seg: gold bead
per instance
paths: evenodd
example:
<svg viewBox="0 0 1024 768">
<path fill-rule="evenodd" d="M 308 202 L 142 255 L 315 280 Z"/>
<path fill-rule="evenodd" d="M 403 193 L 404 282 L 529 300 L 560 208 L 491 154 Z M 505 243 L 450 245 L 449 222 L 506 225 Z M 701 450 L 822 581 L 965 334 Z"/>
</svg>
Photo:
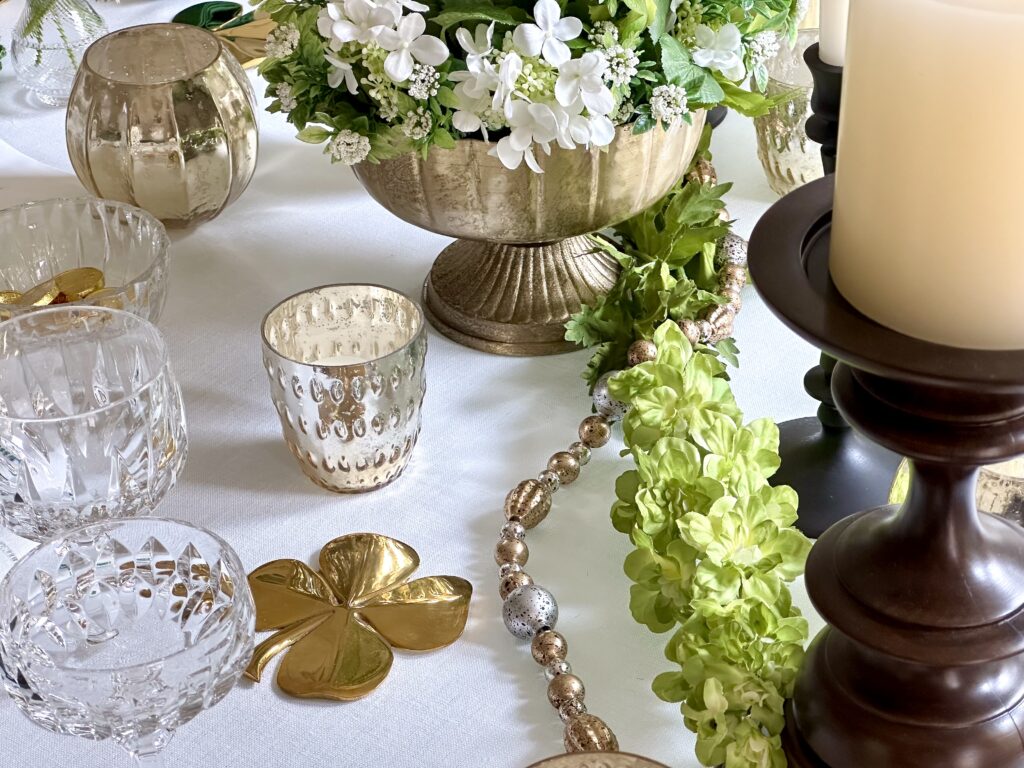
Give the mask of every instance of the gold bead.
<svg viewBox="0 0 1024 768">
<path fill-rule="evenodd" d="M 524 541 L 513 539 L 501 539 L 495 547 L 495 560 L 498 565 L 511 564 L 523 565 L 528 561 L 529 555 L 528 547 Z"/>
<path fill-rule="evenodd" d="M 567 451 L 560 451 L 551 456 L 547 466 L 549 470 L 558 474 L 560 480 L 563 485 L 567 485 L 573 482 L 579 477 L 580 471 L 580 463 L 577 458 Z"/>
<path fill-rule="evenodd" d="M 684 319 L 678 323 L 680 329 L 685 337 L 691 345 L 696 345 L 700 340 L 700 332 L 695 321 L 688 319 Z"/>
<path fill-rule="evenodd" d="M 531 479 L 522 482 L 507 495 L 504 508 L 506 519 L 517 517 L 525 528 L 530 529 L 539 524 L 550 512 L 552 501 L 551 491 L 539 480 Z"/>
<path fill-rule="evenodd" d="M 611 433 L 611 427 L 607 420 L 598 414 L 584 418 L 580 425 L 579 432 L 580 441 L 590 448 L 599 448 L 605 445 L 609 441 Z"/>
<path fill-rule="evenodd" d="M 546 630 L 534 636 L 531 645 L 532 656 L 539 665 L 546 667 L 555 661 L 565 661 L 568 649 L 567 642 L 561 634 L 553 630 Z"/>
<path fill-rule="evenodd" d="M 603 720 L 593 715 L 584 713 L 570 720 L 564 731 L 564 744 L 566 751 L 570 753 L 585 752 L 618 752 L 618 742 L 615 735 Z"/>
<path fill-rule="evenodd" d="M 657 354 L 657 347 L 652 341 L 641 339 L 632 343 L 629 348 L 627 354 L 627 361 L 629 366 L 634 366 L 654 360 Z"/>
<path fill-rule="evenodd" d="M 713 185 L 718 183 L 718 179 L 716 170 L 710 161 L 703 159 L 699 159 L 687 176 L 688 181 L 702 185 L 709 184 Z"/>
<path fill-rule="evenodd" d="M 548 696 L 550 704 L 557 709 L 570 701 L 584 701 L 585 690 L 581 679 L 571 673 L 556 675 L 548 684 Z"/>
<path fill-rule="evenodd" d="M 515 590 L 522 586 L 527 586 L 534 583 L 532 577 L 524 571 L 517 571 L 508 574 L 502 578 L 499 584 L 499 592 L 500 596 L 503 601 Z"/>
</svg>

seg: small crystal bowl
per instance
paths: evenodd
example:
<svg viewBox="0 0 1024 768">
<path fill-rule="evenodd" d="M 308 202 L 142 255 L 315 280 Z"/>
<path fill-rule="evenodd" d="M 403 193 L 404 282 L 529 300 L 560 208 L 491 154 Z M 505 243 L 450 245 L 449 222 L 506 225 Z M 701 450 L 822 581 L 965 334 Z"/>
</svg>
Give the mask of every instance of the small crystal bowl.
<svg viewBox="0 0 1024 768">
<path fill-rule="evenodd" d="M 163 310 L 167 289 L 168 238 L 163 223 L 142 209 L 120 203 L 92 198 L 66 199 L 59 198 L 11 207 L 0 211 L 0 241 L 4 246 L 0 259 L 0 291 L 12 290 L 22 293 L 68 270 L 83 267 L 96 267 L 104 273 L 105 291 L 75 303 L 96 305 L 125 310 L 155 323 Z M 0 302 L 0 320 L 44 308 Z"/>
</svg>

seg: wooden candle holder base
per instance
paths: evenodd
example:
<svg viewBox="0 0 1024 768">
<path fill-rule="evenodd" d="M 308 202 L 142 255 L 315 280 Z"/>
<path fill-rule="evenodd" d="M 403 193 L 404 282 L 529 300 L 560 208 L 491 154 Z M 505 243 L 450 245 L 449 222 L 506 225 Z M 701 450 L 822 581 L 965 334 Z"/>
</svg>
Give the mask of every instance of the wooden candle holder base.
<svg viewBox="0 0 1024 768">
<path fill-rule="evenodd" d="M 819 539 L 808 558 L 806 581 L 811 600 L 829 624 L 812 643 L 789 706 L 784 742 L 791 766 L 807 768 L 1024 768 L 1024 529 L 975 509 L 975 478 L 978 467 L 1016 456 L 1024 443 L 1024 352 L 992 352 L 949 348 L 908 337 L 881 326 L 857 312 L 837 293 L 827 273 L 833 180 L 827 178 L 800 189 L 774 206 L 758 225 L 750 242 L 749 261 L 754 280 L 769 306 L 796 331 L 840 360 L 831 384 L 837 407 L 854 428 L 881 446 L 911 458 L 914 472 L 911 492 L 903 506 L 881 506 L 838 522 Z"/>
</svg>

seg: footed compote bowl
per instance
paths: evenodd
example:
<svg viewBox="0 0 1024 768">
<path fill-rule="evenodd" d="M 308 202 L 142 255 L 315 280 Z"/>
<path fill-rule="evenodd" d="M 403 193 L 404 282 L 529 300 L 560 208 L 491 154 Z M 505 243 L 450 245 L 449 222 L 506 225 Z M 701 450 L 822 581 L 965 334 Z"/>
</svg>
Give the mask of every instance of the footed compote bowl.
<svg viewBox="0 0 1024 768">
<path fill-rule="evenodd" d="M 113 739 L 133 756 L 138 764 L 161 765 L 160 752 L 176 729 L 221 700 L 232 689 L 247 664 L 253 650 L 254 608 L 244 569 L 233 550 L 215 534 L 178 521 L 148 518 L 98 523 L 74 530 L 43 544 L 21 559 L 0 582 L 0 668 L 4 688 L 27 717 L 51 731 L 94 739 Z"/>
<path fill-rule="evenodd" d="M 451 339 L 474 348 L 505 355 L 540 355 L 568 351 L 574 346 L 564 340 L 564 325 L 573 314 L 611 289 L 621 268 L 615 259 L 592 241 L 587 234 L 618 223 L 642 211 L 664 196 L 687 170 L 699 143 L 705 120 L 704 110 L 692 114 L 692 123 L 633 135 L 631 125 L 620 126 L 612 143 L 604 149 L 563 149 L 553 145 L 550 155 L 536 153 L 544 173 L 535 173 L 524 165 L 512 171 L 504 167 L 499 159 L 488 154 L 494 144 L 472 139 L 459 140 L 452 150 L 433 148 L 425 158 L 415 152 L 375 164 L 364 161 L 354 167 L 357 178 L 378 202 L 401 219 L 427 230 L 459 238 L 437 257 L 424 286 L 424 303 L 429 322 Z"/>
</svg>

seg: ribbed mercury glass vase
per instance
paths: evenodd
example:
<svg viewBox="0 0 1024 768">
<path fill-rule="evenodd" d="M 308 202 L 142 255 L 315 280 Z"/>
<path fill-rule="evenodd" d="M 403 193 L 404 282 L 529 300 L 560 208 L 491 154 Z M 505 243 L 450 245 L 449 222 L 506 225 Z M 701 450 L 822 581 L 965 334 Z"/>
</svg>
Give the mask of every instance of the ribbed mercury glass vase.
<svg viewBox="0 0 1024 768">
<path fill-rule="evenodd" d="M 243 193 L 255 170 L 258 142 L 254 92 L 241 66 L 212 33 L 184 24 L 153 24 L 124 29 L 101 38 L 86 52 L 69 100 L 66 128 L 69 157 L 80 180 L 95 196 L 130 203 L 149 211 L 169 227 L 188 226 L 213 218 Z"/>
</svg>

